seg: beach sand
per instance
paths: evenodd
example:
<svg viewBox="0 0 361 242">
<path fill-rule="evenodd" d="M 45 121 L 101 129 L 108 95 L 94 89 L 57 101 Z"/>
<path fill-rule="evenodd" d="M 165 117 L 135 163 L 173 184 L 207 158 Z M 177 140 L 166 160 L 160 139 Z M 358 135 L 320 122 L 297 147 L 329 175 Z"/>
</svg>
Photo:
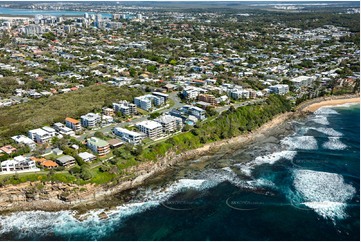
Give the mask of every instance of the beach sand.
<svg viewBox="0 0 361 242">
<path fill-rule="evenodd" d="M 324 106 L 334 106 L 349 103 L 360 103 L 360 99 L 358 96 L 357 98 L 341 99 L 329 100 L 323 101 L 316 103 L 310 105 L 304 108 L 303 111 L 314 112 L 318 109 Z"/>
</svg>

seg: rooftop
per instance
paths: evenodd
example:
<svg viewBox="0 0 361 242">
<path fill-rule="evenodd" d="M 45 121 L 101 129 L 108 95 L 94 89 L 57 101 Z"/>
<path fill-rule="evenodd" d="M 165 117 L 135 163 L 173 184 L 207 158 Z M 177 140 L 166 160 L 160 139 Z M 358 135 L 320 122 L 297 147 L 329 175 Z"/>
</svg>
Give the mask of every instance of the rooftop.
<svg viewBox="0 0 361 242">
<path fill-rule="evenodd" d="M 100 147 L 106 146 L 110 144 L 106 141 L 95 137 L 91 137 L 90 139 L 87 139 L 87 142 L 95 146 Z"/>
<path fill-rule="evenodd" d="M 68 116 L 65 120 L 71 123 L 78 124 L 80 123 L 80 121 L 69 117 Z"/>
<path fill-rule="evenodd" d="M 150 120 L 146 120 L 148 121 L 143 121 L 136 124 L 136 126 L 142 126 L 148 129 L 154 129 L 160 127 L 160 128 L 162 127 L 160 123 Z"/>
</svg>

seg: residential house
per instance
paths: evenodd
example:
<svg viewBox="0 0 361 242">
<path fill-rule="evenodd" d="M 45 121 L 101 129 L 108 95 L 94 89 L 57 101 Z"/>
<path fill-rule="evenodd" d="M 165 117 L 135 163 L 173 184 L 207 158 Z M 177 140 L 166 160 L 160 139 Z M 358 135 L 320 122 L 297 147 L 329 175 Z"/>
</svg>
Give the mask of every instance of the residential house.
<svg viewBox="0 0 361 242">
<path fill-rule="evenodd" d="M 77 155 L 85 162 L 89 162 L 96 159 L 96 155 L 95 157 L 93 154 L 86 152 L 82 152 Z"/>
<path fill-rule="evenodd" d="M 65 156 L 62 156 L 56 159 L 56 163 L 57 163 L 62 166 L 67 167 L 75 164 L 75 158 L 71 156 L 67 155 L 63 155 Z"/>
<path fill-rule="evenodd" d="M 37 163 L 41 166 L 48 169 L 52 169 L 58 167 L 59 165 L 55 162 L 51 160 L 48 160 L 44 158 L 39 158 L 31 157 L 32 160 Z"/>
<path fill-rule="evenodd" d="M 10 145 L 7 145 L 2 147 L 1 146 L 0 151 L 1 151 L 9 155 L 14 152 L 16 152 L 16 148 L 14 148 L 14 147 Z"/>
</svg>

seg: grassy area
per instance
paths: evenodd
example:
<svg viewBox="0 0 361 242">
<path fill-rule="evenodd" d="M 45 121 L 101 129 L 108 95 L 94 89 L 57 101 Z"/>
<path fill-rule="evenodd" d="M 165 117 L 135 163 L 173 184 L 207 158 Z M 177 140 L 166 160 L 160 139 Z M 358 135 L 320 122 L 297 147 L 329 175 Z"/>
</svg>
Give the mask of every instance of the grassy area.
<svg viewBox="0 0 361 242">
<path fill-rule="evenodd" d="M 76 177 L 70 174 L 66 171 L 58 172 L 56 172 L 50 176 L 49 171 L 40 171 L 42 172 L 31 173 L 27 173 L 9 174 L 0 176 L 0 183 L 5 184 L 12 184 L 14 185 L 30 181 L 32 182 L 37 181 L 55 181 L 67 183 L 71 183 L 75 181 Z"/>
<path fill-rule="evenodd" d="M 101 184 L 105 184 L 111 182 L 113 178 L 117 177 L 116 176 L 115 174 L 111 174 L 107 172 L 103 172 L 99 171 L 99 168 L 96 168 L 91 171 L 93 176 L 91 180 L 90 178 L 90 183 Z"/>
<path fill-rule="evenodd" d="M 41 98 L 24 103 L 9 107 L 1 108 L 0 131 L 0 139 L 7 138 L 11 136 L 23 133 L 27 133 L 28 129 L 38 128 L 44 125 L 50 125 L 56 122 L 64 122 L 65 118 L 68 117 L 78 118 L 86 113 L 98 110 L 105 106 L 111 105 L 112 103 L 123 99 L 128 100 L 132 100 L 134 96 L 137 96 L 142 94 L 141 90 L 128 88 L 126 89 L 122 88 L 122 89 L 105 85 L 94 86 L 83 88 L 74 92 L 56 95 L 45 98 Z"/>
<path fill-rule="evenodd" d="M 137 108 L 137 112 L 142 116 L 145 116 L 149 114 L 149 112 L 144 110 L 140 108 Z"/>
<path fill-rule="evenodd" d="M 107 154 L 107 155 L 99 157 L 100 160 L 103 161 L 108 159 L 114 156 L 112 151 L 109 151 L 111 152 Z"/>
</svg>

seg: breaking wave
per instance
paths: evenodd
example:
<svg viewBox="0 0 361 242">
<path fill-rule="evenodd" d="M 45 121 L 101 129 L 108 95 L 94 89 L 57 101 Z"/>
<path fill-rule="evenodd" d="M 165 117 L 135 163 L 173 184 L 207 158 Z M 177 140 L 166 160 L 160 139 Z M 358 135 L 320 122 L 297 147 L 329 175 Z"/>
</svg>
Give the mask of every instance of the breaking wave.
<svg viewBox="0 0 361 242">
<path fill-rule="evenodd" d="M 292 136 L 290 137 L 286 137 L 280 141 L 283 146 L 286 146 L 287 149 L 292 150 L 300 149 L 301 150 L 316 150 L 318 147 L 317 141 L 316 141 L 315 137 L 311 136 Z"/>
<path fill-rule="evenodd" d="M 331 136 L 343 136 L 343 134 L 342 133 L 337 131 L 332 128 L 328 128 L 324 127 L 315 128 L 311 127 L 313 128 L 309 128 L 315 130 L 326 135 Z"/>
<path fill-rule="evenodd" d="M 252 171 L 254 168 L 263 164 L 271 164 L 271 165 L 278 161 L 282 159 L 293 160 L 297 153 L 297 151 L 279 151 L 281 152 L 276 152 L 268 155 L 256 157 L 254 160 L 245 164 L 241 163 L 239 164 L 235 164 L 236 167 L 239 167 L 240 171 L 244 174 L 248 176 L 251 176 Z"/>
<path fill-rule="evenodd" d="M 330 107 L 325 106 L 323 107 L 322 107 L 315 111 L 314 114 L 319 115 L 333 115 L 337 114 L 335 115 L 339 114 L 338 112 Z"/>
<path fill-rule="evenodd" d="M 310 120 L 316 123 L 324 125 L 328 125 L 330 124 L 327 118 L 327 116 L 321 115 L 317 115 L 315 116 Z"/>
<path fill-rule="evenodd" d="M 343 177 L 340 175 L 332 173 L 307 170 L 295 170 L 293 173 L 293 185 L 301 203 L 308 207 L 313 209 L 316 213 L 323 217 L 335 221 L 335 219 L 343 219 L 347 217 L 345 210 L 348 200 L 352 198 L 356 192 L 356 189 L 352 186 L 345 183 Z"/>
<path fill-rule="evenodd" d="M 334 150 L 343 150 L 347 148 L 347 145 L 346 145 L 340 141 L 340 137 L 329 137 L 327 142 L 323 143 L 322 147 L 325 149 Z"/>
</svg>

